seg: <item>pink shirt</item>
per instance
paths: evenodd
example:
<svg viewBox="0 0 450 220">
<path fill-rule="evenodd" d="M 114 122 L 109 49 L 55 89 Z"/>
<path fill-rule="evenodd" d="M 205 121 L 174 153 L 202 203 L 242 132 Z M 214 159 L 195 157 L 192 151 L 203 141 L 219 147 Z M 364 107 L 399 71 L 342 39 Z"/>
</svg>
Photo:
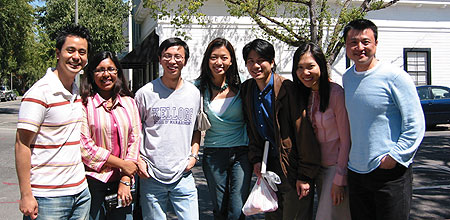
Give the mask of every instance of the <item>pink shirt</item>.
<svg viewBox="0 0 450 220">
<path fill-rule="evenodd" d="M 107 182 L 114 175 L 114 169 L 107 166 L 103 166 L 111 154 L 119 157 L 125 160 L 136 161 L 139 155 L 139 151 L 141 128 L 141 124 L 139 114 L 134 100 L 130 97 L 125 97 L 117 96 L 116 100 L 111 110 L 106 109 L 106 100 L 97 94 L 93 97 L 88 97 L 88 103 L 83 109 L 83 121 L 81 129 L 81 150 L 83 162 L 86 167 L 86 174 L 103 182 Z M 120 152 L 116 151 L 120 148 Z"/>
<path fill-rule="evenodd" d="M 319 110 L 320 103 L 320 99 L 318 91 L 312 91 L 309 98 L 308 111 L 317 138 L 320 143 L 322 160 L 321 162 L 323 167 L 336 166 L 336 172 L 333 183 L 340 186 L 347 185 L 347 166 L 350 147 L 350 132 L 347 112 L 345 106 L 344 90 L 341 86 L 335 83 L 331 82 L 330 89 L 330 98 L 328 107 L 324 113 Z"/>
</svg>

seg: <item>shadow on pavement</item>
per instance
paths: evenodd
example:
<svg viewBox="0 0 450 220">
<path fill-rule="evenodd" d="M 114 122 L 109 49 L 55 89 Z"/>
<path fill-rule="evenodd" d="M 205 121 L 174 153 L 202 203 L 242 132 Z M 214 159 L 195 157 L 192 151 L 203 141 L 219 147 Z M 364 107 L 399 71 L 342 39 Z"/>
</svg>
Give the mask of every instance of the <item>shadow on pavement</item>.
<svg viewBox="0 0 450 220">
<path fill-rule="evenodd" d="M 444 135 L 436 135 L 428 136 L 424 138 L 414 160 L 413 167 L 414 178 L 413 183 L 413 198 L 410 219 L 450 219 L 450 173 L 450 136 L 442 134 Z M 448 129 L 447 127 L 437 127 L 432 130 L 435 131 L 444 131 Z"/>
<path fill-rule="evenodd" d="M 0 108 L 0 114 L 18 114 L 18 109 L 16 108 Z"/>
</svg>

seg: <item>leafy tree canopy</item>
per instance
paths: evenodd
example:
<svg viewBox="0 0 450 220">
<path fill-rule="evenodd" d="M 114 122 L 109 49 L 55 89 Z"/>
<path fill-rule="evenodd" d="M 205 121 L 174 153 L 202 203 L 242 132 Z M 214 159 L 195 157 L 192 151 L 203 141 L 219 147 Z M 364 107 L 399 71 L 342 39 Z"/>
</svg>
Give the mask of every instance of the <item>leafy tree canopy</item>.
<svg viewBox="0 0 450 220">
<path fill-rule="evenodd" d="M 27 60 L 28 40 L 32 34 L 31 29 L 33 22 L 33 8 L 29 5 L 27 0 L 17 0 L 13 1 L 7 0 L 0 0 L 0 75 L 1 79 L 0 83 L 6 83 L 7 80 L 12 72 L 16 72 L 21 68 L 21 64 Z"/>
<path fill-rule="evenodd" d="M 292 46 L 297 46 L 304 42 L 312 41 L 322 47 L 327 57 L 329 65 L 333 63 L 344 43 L 340 34 L 344 26 L 350 21 L 355 19 L 364 17 L 368 11 L 379 10 L 388 7 L 397 2 L 399 0 L 391 0 L 389 3 L 382 0 L 365 0 L 361 1 L 343 0 L 223 0 L 228 12 L 231 16 L 240 17 L 250 17 L 264 33 L 268 38 L 275 38 Z M 151 16 L 156 19 L 166 16 L 173 16 L 171 23 L 178 30 L 176 34 L 181 35 L 185 34 L 182 30 L 183 25 L 191 23 L 196 19 L 204 24 L 206 21 L 205 14 L 201 13 L 201 8 L 207 0 L 171 0 L 167 1 L 157 0 L 144 0 L 145 6 L 151 10 Z"/>
<path fill-rule="evenodd" d="M 128 4 L 122 0 L 78 0 L 78 7 L 79 23 L 89 29 L 92 39 L 93 47 L 89 54 L 93 54 L 98 51 L 107 50 L 118 53 L 124 48 L 125 42 L 123 35 L 123 23 L 128 18 L 129 12 Z M 59 0 L 47 0 L 45 5 L 38 8 L 39 16 L 38 20 L 40 24 L 51 39 L 55 39 L 60 29 L 71 23 L 75 23 L 75 1 Z"/>
</svg>

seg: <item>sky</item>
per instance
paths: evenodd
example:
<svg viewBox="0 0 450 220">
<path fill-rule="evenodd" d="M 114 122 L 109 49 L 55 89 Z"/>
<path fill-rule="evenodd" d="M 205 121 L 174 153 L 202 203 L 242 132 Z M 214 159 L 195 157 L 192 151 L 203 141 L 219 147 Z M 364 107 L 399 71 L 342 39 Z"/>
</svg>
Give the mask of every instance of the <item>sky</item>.
<svg viewBox="0 0 450 220">
<path fill-rule="evenodd" d="M 45 3 L 45 1 L 41 0 L 35 0 L 31 2 L 31 5 L 34 6 L 43 6 Z"/>
</svg>

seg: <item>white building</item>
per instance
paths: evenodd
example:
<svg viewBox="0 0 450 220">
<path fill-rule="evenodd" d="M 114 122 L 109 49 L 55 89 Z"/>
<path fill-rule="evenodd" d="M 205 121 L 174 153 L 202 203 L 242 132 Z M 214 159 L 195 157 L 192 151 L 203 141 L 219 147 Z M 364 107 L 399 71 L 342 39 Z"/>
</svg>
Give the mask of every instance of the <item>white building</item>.
<svg viewBox="0 0 450 220">
<path fill-rule="evenodd" d="M 450 86 L 450 74 L 446 74 L 450 68 L 450 1 L 442 0 L 401 0 L 394 5 L 386 9 L 369 12 L 366 17 L 374 22 L 378 27 L 378 39 L 377 58 L 385 62 L 389 62 L 406 70 L 413 78 L 418 85 L 428 84 Z M 258 28 L 250 18 L 236 18 L 228 15 L 223 0 L 208 0 L 202 10 L 210 21 L 206 26 L 193 24 L 185 28 L 186 34 L 192 38 L 186 41 L 190 49 L 190 58 L 182 73 L 183 79 L 192 80 L 199 76 L 202 56 L 207 45 L 211 40 L 217 37 L 224 37 L 232 43 L 236 51 L 240 74 L 245 78 L 249 77 L 242 58 L 242 49 L 244 45 L 252 40 L 263 36 Z M 131 26 L 133 31 L 129 31 L 131 51 L 121 60 L 125 68 L 132 68 L 134 72 L 130 75 L 134 91 L 161 74 L 156 52 L 159 43 L 170 37 L 174 37 L 175 29 L 170 23 L 168 19 L 154 21 L 149 15 L 148 9 L 144 8 L 141 0 L 134 0 Z M 278 72 L 289 78 L 292 67 L 292 57 L 295 49 L 280 41 L 270 41 L 274 44 L 276 51 L 275 60 Z M 339 83 L 341 82 L 341 76 L 349 65 L 343 48 L 332 67 L 332 79 Z"/>
</svg>

